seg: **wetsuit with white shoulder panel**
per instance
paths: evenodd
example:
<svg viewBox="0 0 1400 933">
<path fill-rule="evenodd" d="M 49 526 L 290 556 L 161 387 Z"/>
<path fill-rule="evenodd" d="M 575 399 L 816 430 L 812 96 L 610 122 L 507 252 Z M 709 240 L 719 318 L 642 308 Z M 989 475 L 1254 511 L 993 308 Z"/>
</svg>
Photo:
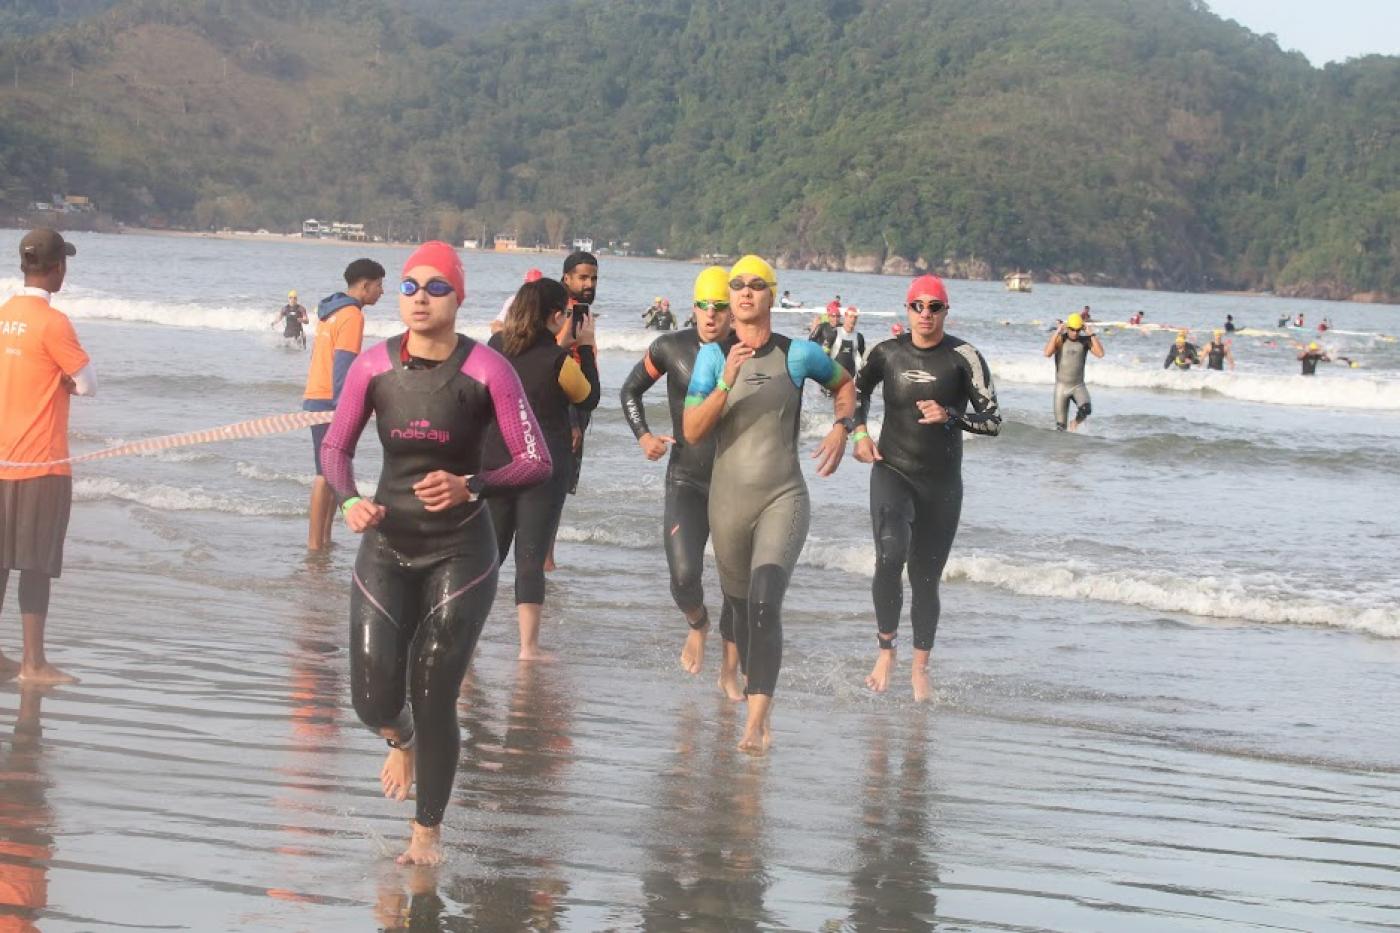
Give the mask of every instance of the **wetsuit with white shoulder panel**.
<svg viewBox="0 0 1400 933">
<path fill-rule="evenodd" d="M 985 360 L 971 344 L 947 334 L 932 348 L 919 348 L 907 334 L 875 346 L 856 380 L 858 399 L 856 424 L 867 423 L 873 390 L 880 385 L 885 409 L 877 447 L 882 458 L 873 465 L 870 484 L 870 504 L 876 552 L 876 571 L 872 586 L 880 644 L 892 647 L 903 605 L 903 578 L 906 565 L 913 594 L 911 613 L 914 648 L 926 651 L 932 648 L 941 609 L 939 582 L 959 526 L 963 490 L 961 469 L 964 432 L 992 436 L 999 434 L 1001 421 L 994 385 Z M 940 424 L 921 424 L 920 401 L 935 401 L 951 414 L 949 420 Z"/>
</svg>

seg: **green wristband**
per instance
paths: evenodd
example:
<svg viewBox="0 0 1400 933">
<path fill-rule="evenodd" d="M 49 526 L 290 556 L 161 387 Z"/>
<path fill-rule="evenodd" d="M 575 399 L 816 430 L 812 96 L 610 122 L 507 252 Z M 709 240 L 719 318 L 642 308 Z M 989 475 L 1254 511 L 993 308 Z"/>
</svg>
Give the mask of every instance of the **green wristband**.
<svg viewBox="0 0 1400 933">
<path fill-rule="evenodd" d="M 340 510 L 343 515 L 347 514 L 349 509 L 353 507 L 358 502 L 362 501 L 362 497 L 358 496 L 353 496 L 342 503 Z"/>
<path fill-rule="evenodd" d="M 718 389 L 727 393 L 731 391 L 732 387 L 721 377 L 717 381 L 717 389 Z"/>
<path fill-rule="evenodd" d="M 859 430 L 851 437 L 852 441 L 856 442 L 869 437 L 868 431 L 863 430 Z"/>
</svg>

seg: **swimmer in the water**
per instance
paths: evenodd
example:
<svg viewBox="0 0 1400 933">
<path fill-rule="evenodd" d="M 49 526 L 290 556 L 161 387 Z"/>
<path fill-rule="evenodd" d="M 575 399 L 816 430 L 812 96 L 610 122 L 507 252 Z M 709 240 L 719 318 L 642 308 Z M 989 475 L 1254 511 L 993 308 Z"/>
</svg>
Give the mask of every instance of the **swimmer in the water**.
<svg viewBox="0 0 1400 933">
<path fill-rule="evenodd" d="M 1091 353 L 1098 358 L 1105 356 L 1101 341 L 1080 313 L 1071 313 L 1063 324 L 1059 326 L 1044 348 L 1044 355 L 1055 359 L 1056 375 L 1053 408 L 1057 430 L 1077 430 L 1091 414 L 1092 406 L 1085 379 L 1086 357 Z M 1070 401 L 1075 402 L 1076 414 L 1072 423 L 1068 420 Z"/>
<path fill-rule="evenodd" d="M 1205 357 L 1206 367 L 1211 370 L 1223 371 L 1227 360 L 1232 371 L 1236 367 L 1229 340 L 1224 339 L 1224 330 L 1218 329 L 1213 332 L 1212 340 L 1203 347 L 1201 351 Z"/>
<path fill-rule="evenodd" d="M 502 354 L 517 373 L 541 427 L 543 441 L 555 465 L 550 480 L 534 488 L 506 493 L 492 500 L 490 508 L 501 560 L 515 546 L 515 599 L 519 629 L 521 662 L 550 660 L 538 643 L 545 592 L 545 563 L 563 511 L 572 475 L 570 407 L 589 414 L 597 407 L 600 392 L 594 323 L 587 313 L 577 330 L 573 329 L 566 288 L 556 280 L 545 278 L 521 286 L 501 332 L 492 337 L 489 346 Z M 490 432 L 484 457 L 489 464 L 509 457 L 497 432 Z"/>
<path fill-rule="evenodd" d="M 656 338 L 621 388 L 622 409 L 644 455 L 654 462 L 670 451 L 666 477 L 662 535 L 671 581 L 671 593 L 690 628 L 680 659 L 681 667 L 691 674 L 701 671 L 709 623 L 702 584 L 704 550 L 710 535 L 709 508 L 710 482 L 715 453 L 714 434 L 696 445 L 683 442 L 685 401 L 698 353 L 706 345 L 717 342 L 726 353 L 732 343 L 727 269 L 715 265 L 702 271 L 694 283 L 693 310 L 697 326 Z M 738 683 L 738 652 L 733 639 L 731 614 L 726 606 L 721 613 L 720 628 L 725 634 L 720 685 L 734 699 L 743 698 Z M 650 430 L 645 415 L 643 394 L 665 376 L 672 435 L 656 435 Z"/>
<path fill-rule="evenodd" d="M 683 425 L 686 442 L 697 445 L 714 432 L 717 440 L 711 487 L 724 493 L 709 500 L 711 534 L 723 593 L 734 620 L 734 637 L 745 679 L 748 715 L 740 750 L 762 755 L 771 742 L 770 713 L 782 656 L 781 608 L 795 563 L 805 541 L 810 518 L 810 503 L 797 452 L 803 384 L 808 378 L 833 391 L 836 421 L 814 454 L 819 477 L 831 475 L 840 464 L 853 424 L 856 397 L 851 379 L 817 344 L 772 333 L 772 313 L 777 276 L 770 264 L 750 254 L 730 268 L 729 299 L 737 341 L 726 353 L 717 342 L 700 349 L 687 395 Z"/>
<path fill-rule="evenodd" d="M 1178 370 L 1189 370 L 1192 366 L 1200 363 L 1199 357 L 1196 346 L 1188 341 L 1186 331 L 1181 331 L 1177 336 L 1166 357 L 1164 364 L 1164 369 L 1169 369 L 1174 367 Z"/>
<path fill-rule="evenodd" d="M 306 343 L 304 328 L 309 321 L 306 309 L 298 302 L 297 291 L 288 291 L 288 303 L 281 309 L 272 327 L 283 326 L 283 344 L 292 343 L 301 349 L 305 349 Z"/>
<path fill-rule="evenodd" d="M 873 464 L 870 482 L 870 505 L 876 552 L 876 567 L 872 590 L 877 622 L 878 657 L 866 683 L 874 692 L 884 692 L 896 663 L 895 639 L 903 604 L 903 581 L 906 565 L 913 595 L 911 610 L 914 655 L 911 681 L 916 702 L 930 697 L 928 666 L 940 613 L 939 582 L 958 528 L 963 492 L 961 469 L 963 432 L 996 436 L 1002 423 L 990 370 L 975 347 L 943 331 L 950 303 L 943 281 L 929 274 L 913 281 L 906 294 L 909 334 L 877 345 L 857 378 L 858 405 L 854 455 L 861 462 Z M 865 429 L 874 387 L 882 386 L 884 413 L 878 448 Z"/>
<path fill-rule="evenodd" d="M 391 746 L 379 778 L 386 797 L 403 801 L 417 782 L 416 810 L 410 843 L 398 860 L 403 864 L 436 864 L 442 861 L 441 824 L 461 752 L 457 705 L 461 683 L 495 594 L 498 568 L 497 545 L 485 499 L 547 480 L 553 465 L 515 370 L 498 353 L 456 332 L 457 311 L 464 295 L 464 272 L 455 251 L 447 243 L 431 242 L 420 246 L 405 262 L 399 287 L 399 312 L 407 331 L 357 357 L 351 366 L 320 459 L 349 529 L 363 536 L 354 568 L 349 642 L 351 694 L 358 717 Z M 355 447 L 372 414 L 383 451 L 383 466 L 373 499 L 358 494 L 353 467 Z M 508 459 L 491 469 L 482 469 L 483 438 L 495 425 L 503 435 Z"/>
</svg>

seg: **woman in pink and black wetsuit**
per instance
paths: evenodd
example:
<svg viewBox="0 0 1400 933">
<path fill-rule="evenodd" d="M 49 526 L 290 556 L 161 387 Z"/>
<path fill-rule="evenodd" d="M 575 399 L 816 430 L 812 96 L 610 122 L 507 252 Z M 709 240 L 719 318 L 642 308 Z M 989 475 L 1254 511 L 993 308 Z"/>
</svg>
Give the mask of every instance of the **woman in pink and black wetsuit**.
<svg viewBox="0 0 1400 933">
<path fill-rule="evenodd" d="M 455 332 L 456 314 L 464 293 L 464 272 L 455 251 L 443 242 L 422 245 L 404 264 L 398 309 L 408 332 L 364 352 L 351 366 L 322 453 L 323 468 L 351 531 L 364 534 L 356 561 L 351 599 L 351 689 L 357 715 L 392 746 L 380 776 L 386 796 L 404 800 L 416 776 L 418 787 L 412 839 L 400 863 L 435 864 L 441 860 L 440 824 L 449 798 L 460 751 L 460 734 L 455 708 L 460 685 L 496 591 L 498 556 L 490 515 L 482 499 L 546 481 L 553 471 L 550 453 L 513 367 L 497 352 Z M 384 453 L 383 468 L 373 500 L 357 495 L 352 454 L 372 412 Z M 510 457 L 498 468 L 480 472 L 482 437 L 498 424 Z"/>
</svg>

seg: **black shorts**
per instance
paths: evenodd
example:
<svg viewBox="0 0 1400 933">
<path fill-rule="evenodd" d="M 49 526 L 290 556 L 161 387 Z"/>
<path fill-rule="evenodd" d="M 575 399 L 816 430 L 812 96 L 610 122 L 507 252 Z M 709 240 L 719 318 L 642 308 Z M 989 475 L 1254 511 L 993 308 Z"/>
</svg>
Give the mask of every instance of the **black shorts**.
<svg viewBox="0 0 1400 933">
<path fill-rule="evenodd" d="M 61 575 L 64 543 L 71 510 L 72 494 L 72 477 L 67 475 L 49 475 L 21 480 L 0 480 L 0 569 L 38 572 L 55 579 Z"/>
</svg>

